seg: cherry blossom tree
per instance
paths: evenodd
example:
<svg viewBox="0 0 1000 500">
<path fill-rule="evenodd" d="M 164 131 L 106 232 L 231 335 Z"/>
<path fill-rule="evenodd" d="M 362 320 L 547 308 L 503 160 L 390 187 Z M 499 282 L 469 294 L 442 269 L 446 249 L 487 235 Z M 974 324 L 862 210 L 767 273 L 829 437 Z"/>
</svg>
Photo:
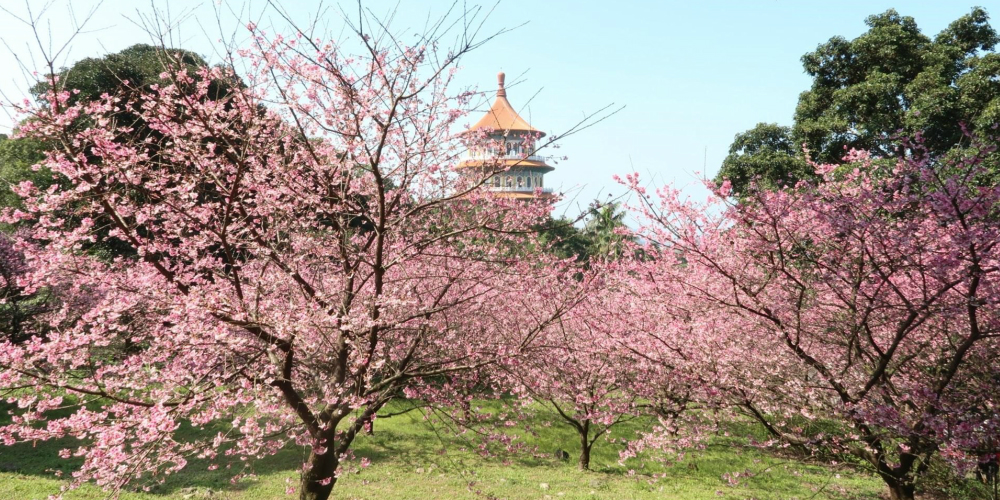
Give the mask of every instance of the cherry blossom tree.
<svg viewBox="0 0 1000 500">
<path fill-rule="evenodd" d="M 701 446 L 708 431 L 712 429 L 711 412 L 715 405 L 700 371 L 701 351 L 714 348 L 684 305 L 675 303 L 651 308 L 648 300 L 681 293 L 676 280 L 659 281 L 656 273 L 650 272 L 652 259 L 659 258 L 660 249 L 639 247 L 637 242 L 626 240 L 623 235 L 619 259 L 594 259 L 576 276 L 587 281 L 588 289 L 580 304 L 561 317 L 556 325 L 540 333 L 540 338 L 532 350 L 497 366 L 503 373 L 500 378 L 526 400 L 532 400 L 551 414 L 553 420 L 565 422 L 578 433 L 580 442 L 580 469 L 589 469 L 592 447 L 616 426 L 640 417 L 653 419 L 654 424 L 638 431 L 638 435 L 620 439 L 627 444 L 620 454 L 622 461 L 636 457 L 643 451 L 652 451 L 650 458 L 667 462 L 680 458 L 687 451 Z"/>
<path fill-rule="evenodd" d="M 623 352 L 623 361 L 629 363 L 630 370 L 637 375 L 625 389 L 634 400 L 641 403 L 637 409 L 644 415 L 655 418 L 653 426 L 640 430 L 635 439 L 628 439 L 626 448 L 619 453 L 622 461 L 636 457 L 644 451 L 649 458 L 669 464 L 683 458 L 687 452 L 702 447 L 710 432 L 717 429 L 715 416 L 717 401 L 703 371 L 704 354 L 716 348 L 711 337 L 703 333 L 708 325 L 700 322 L 701 317 L 691 310 L 686 302 L 674 299 L 684 295 L 683 284 L 668 272 L 666 280 L 656 261 L 677 262 L 672 250 L 637 242 L 630 242 L 627 257 L 617 261 L 601 263 L 595 270 L 613 293 L 606 299 L 599 320 L 610 343 Z"/>
<path fill-rule="evenodd" d="M 642 365 L 636 362 L 608 331 L 613 322 L 607 320 L 614 305 L 608 300 L 616 295 L 607 287 L 600 273 L 592 270 L 587 273 L 600 283 L 584 298 L 582 303 L 564 316 L 552 327 L 541 332 L 535 346 L 509 362 L 498 365 L 504 384 L 525 399 L 534 401 L 557 421 L 561 421 L 575 430 L 579 437 L 579 468 L 587 471 L 590 467 L 591 451 L 595 443 L 615 427 L 634 418 L 640 411 L 640 391 L 633 390 L 642 383 L 643 375 Z"/>
<path fill-rule="evenodd" d="M 1000 292 L 997 215 L 1000 188 L 988 182 L 984 163 L 995 155 L 995 146 L 981 145 L 970 155 L 932 164 L 916 145 L 906 146 L 915 154 L 888 167 L 854 151 L 844 159 L 860 165 L 852 172 L 834 173 L 834 165 L 815 165 L 825 183 L 756 193 L 737 205 L 728 203 L 728 181 L 719 186 L 715 199 L 699 204 L 666 187 L 649 195 L 634 174 L 624 180 L 639 196 L 644 239 L 670 251 L 648 265 L 646 275 L 671 285 L 669 293 L 651 297 L 649 309 L 684 307 L 709 348 L 699 349 L 698 377 L 710 384 L 719 401 L 754 418 L 772 435 L 775 442 L 859 457 L 886 482 L 892 499 L 913 499 L 916 483 L 936 455 L 961 468 L 976 463 L 975 449 L 996 431 L 999 369 L 996 363 Z"/>
<path fill-rule="evenodd" d="M 19 133 L 54 144 L 43 165 L 66 179 L 66 186 L 40 190 L 27 181 L 16 188 L 24 208 L 7 210 L 4 219 L 30 227 L 16 247 L 29 270 L 18 281 L 26 293 L 68 281 L 49 320 L 61 328 L 19 344 L 0 342 L 0 391 L 20 409 L 0 432 L 3 444 L 73 436 L 81 441 L 61 455 L 84 457 L 72 485 L 89 480 L 115 491 L 130 482 L 161 481 L 196 457 L 217 466 L 265 457 L 291 442 L 311 448 L 301 474 L 300 499 L 327 499 L 347 462 L 353 441 L 390 399 L 428 392 L 522 350 L 577 303 L 583 290 L 569 265 L 542 254 L 524 258 L 531 228 L 549 216 L 549 201 L 521 202 L 495 197 L 480 188 L 484 180 L 457 176 L 451 166 L 476 137 L 457 134 L 475 93 L 447 91 L 459 57 L 478 46 L 473 11 L 435 25 L 408 45 L 374 18 L 348 25 L 354 41 L 337 44 L 298 31 L 291 36 L 271 35 L 250 23 L 251 47 L 234 54 L 250 68 L 230 95 L 209 98 L 209 82 L 234 81 L 237 74 L 222 66 L 191 69 L 178 64 L 162 74 L 165 84 L 134 90 L 135 100 L 106 95 L 95 101 L 73 102 L 74 91 L 51 77 L 41 103 L 17 105 L 26 116 Z M 104 237 L 124 241 L 135 253 L 101 260 L 82 251 Z M 139 117 L 151 133 L 130 141 L 130 124 L 114 118 L 124 113 Z M 177 432 L 183 422 L 204 430 L 223 421 L 229 429 L 210 436 Z M 125 335 L 135 348 L 109 356 L 109 344 Z M 443 49 L 454 25 L 460 31 L 451 50 Z M 533 304 L 530 314 L 517 314 L 525 300 Z M 55 408 L 69 409 L 68 416 L 51 416 Z"/>
</svg>

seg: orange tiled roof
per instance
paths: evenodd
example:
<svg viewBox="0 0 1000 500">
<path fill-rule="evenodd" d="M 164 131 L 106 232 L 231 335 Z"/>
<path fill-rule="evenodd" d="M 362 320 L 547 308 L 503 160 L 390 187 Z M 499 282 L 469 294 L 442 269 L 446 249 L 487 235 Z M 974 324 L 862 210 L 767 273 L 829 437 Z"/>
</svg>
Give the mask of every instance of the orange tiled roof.
<svg viewBox="0 0 1000 500">
<path fill-rule="evenodd" d="M 491 108 L 482 119 L 469 129 L 474 130 L 484 128 L 499 130 L 525 131 L 535 133 L 544 136 L 544 132 L 534 128 L 526 121 L 519 116 L 507 99 L 504 84 L 505 74 L 501 71 L 498 75 L 498 86 L 497 97 Z"/>
</svg>

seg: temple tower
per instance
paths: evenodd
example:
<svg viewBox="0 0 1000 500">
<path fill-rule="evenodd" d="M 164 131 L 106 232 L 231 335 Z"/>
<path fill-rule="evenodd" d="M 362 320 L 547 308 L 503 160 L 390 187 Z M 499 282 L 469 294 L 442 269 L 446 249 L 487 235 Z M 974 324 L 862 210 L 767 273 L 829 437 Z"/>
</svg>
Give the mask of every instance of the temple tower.
<svg viewBox="0 0 1000 500">
<path fill-rule="evenodd" d="M 536 152 L 545 133 L 533 127 L 518 114 L 508 100 L 504 84 L 505 74 L 501 71 L 498 75 L 498 89 L 494 103 L 484 117 L 471 127 L 468 132 L 485 131 L 487 139 L 482 147 L 472 147 L 458 167 L 462 175 L 471 175 L 480 179 L 488 177 L 486 188 L 506 197 L 528 199 L 551 196 L 552 189 L 544 186 L 544 174 L 555 169 Z"/>
</svg>

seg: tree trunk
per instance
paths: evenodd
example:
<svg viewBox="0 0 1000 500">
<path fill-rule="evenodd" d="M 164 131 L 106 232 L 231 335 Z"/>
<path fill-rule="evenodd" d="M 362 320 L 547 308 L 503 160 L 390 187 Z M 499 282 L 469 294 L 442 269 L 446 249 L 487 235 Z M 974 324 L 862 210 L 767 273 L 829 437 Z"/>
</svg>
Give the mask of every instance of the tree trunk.
<svg viewBox="0 0 1000 500">
<path fill-rule="evenodd" d="M 588 420 L 583 423 L 582 427 L 578 429 L 580 433 L 581 443 L 581 447 L 579 463 L 579 468 L 582 470 L 589 470 L 590 460 L 590 456 L 592 444 L 589 440 L 589 431 L 590 421 Z"/>
<path fill-rule="evenodd" d="M 878 463 L 878 468 L 881 473 L 882 478 L 888 486 L 890 500 L 915 500 L 915 493 L 914 476 L 918 475 L 923 471 L 920 469 L 914 470 L 913 468 L 917 461 L 917 455 L 911 452 L 907 453 L 900 453 L 900 462 L 898 466 L 894 468 L 889 467 L 885 462 Z"/>
<path fill-rule="evenodd" d="M 579 464 L 579 468 L 582 470 L 589 470 L 590 459 L 591 447 L 590 445 L 584 444 L 581 449 Z"/>
<path fill-rule="evenodd" d="M 915 500 L 915 487 L 911 484 L 904 484 L 899 482 L 886 480 L 889 490 L 889 496 L 890 500 Z"/>
<path fill-rule="evenodd" d="M 336 481 L 334 474 L 338 465 L 338 458 L 335 451 L 328 449 L 323 455 L 317 455 L 314 451 L 310 453 L 309 460 L 310 469 L 302 473 L 300 484 L 300 500 L 329 500 Z M 331 478 L 327 484 L 322 484 L 327 478 Z"/>
</svg>

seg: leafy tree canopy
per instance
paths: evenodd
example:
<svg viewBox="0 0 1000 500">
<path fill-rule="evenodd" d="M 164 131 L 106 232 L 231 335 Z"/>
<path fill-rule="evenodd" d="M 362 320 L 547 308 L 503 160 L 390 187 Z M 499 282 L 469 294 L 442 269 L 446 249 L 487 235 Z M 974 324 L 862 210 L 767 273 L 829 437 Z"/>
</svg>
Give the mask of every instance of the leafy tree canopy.
<svg viewBox="0 0 1000 500">
<path fill-rule="evenodd" d="M 48 187 L 54 181 L 52 173 L 46 168 L 33 171 L 32 166 L 43 158 L 43 145 L 35 139 L 11 139 L 5 134 L 0 134 L 0 208 L 7 207 L 21 207 L 20 198 L 12 191 L 12 187 L 21 181 L 29 181 L 43 189 Z M 0 224 L 0 229 L 7 230 L 6 225 Z"/>
<path fill-rule="evenodd" d="M 752 129 L 736 135 L 718 175 L 719 180 L 729 179 L 733 186 L 745 187 L 755 180 L 763 188 L 774 188 L 793 183 L 797 180 L 811 178 L 813 173 L 802 155 L 798 153 L 801 147 L 797 146 L 792 138 L 790 128 L 772 123 L 760 123 Z"/>
<path fill-rule="evenodd" d="M 625 254 L 626 242 L 630 240 L 629 236 L 621 233 L 620 229 L 627 228 L 624 219 L 626 214 L 618 203 L 609 203 L 603 204 L 596 202 L 588 210 L 582 229 L 575 226 L 574 221 L 566 218 L 553 218 L 536 228 L 539 232 L 539 242 L 553 254 L 563 259 L 574 258 L 582 262 L 588 262 L 592 258 L 618 259 Z"/>
<path fill-rule="evenodd" d="M 100 98 L 102 94 L 128 96 L 137 90 L 146 89 L 151 85 L 166 82 L 161 76 L 167 70 L 176 70 L 178 66 L 187 67 L 192 73 L 199 68 L 209 65 L 200 55 L 181 49 L 168 49 L 146 44 L 135 44 L 121 51 L 98 58 L 85 58 L 59 72 L 59 85 L 80 91 L 72 97 L 71 102 L 94 100 Z M 226 88 L 219 82 L 214 82 L 208 93 L 209 97 L 225 95 Z M 31 91 L 37 98 L 50 88 L 48 81 L 42 81 L 32 87 Z"/>
<path fill-rule="evenodd" d="M 812 87 L 800 95 L 792 127 L 763 124 L 737 136 L 721 169 L 718 180 L 728 176 L 736 192 L 745 191 L 749 179 L 760 176 L 762 187 L 809 178 L 815 174 L 805 166 L 801 149 L 804 144 L 813 160 L 829 163 L 839 162 L 847 149 L 860 149 L 880 157 L 897 157 L 903 152 L 899 137 L 921 137 L 929 155 L 936 158 L 961 145 L 966 132 L 986 131 L 1000 120 L 1000 56 L 994 50 L 1000 38 L 990 25 L 987 12 L 977 6 L 932 38 L 922 33 L 913 18 L 891 10 L 867 18 L 868 31 L 852 40 L 837 36 L 801 57 L 804 69 L 813 79 Z"/>
<path fill-rule="evenodd" d="M 197 68 L 207 66 L 206 61 L 196 53 L 178 49 L 167 49 L 145 44 L 136 44 L 119 52 L 96 58 L 86 58 L 58 72 L 59 86 L 80 91 L 72 95 L 70 104 L 98 99 L 104 94 L 130 98 L 136 92 L 149 89 L 151 85 L 164 82 L 161 74 L 168 69 L 176 69 L 179 65 L 190 68 L 192 74 Z M 46 146 L 36 139 L 28 138 L 11 139 L 6 134 L 0 134 L 0 208 L 21 206 L 19 199 L 10 188 L 24 181 L 30 181 L 41 188 L 46 188 L 55 181 L 51 172 L 44 168 L 34 171 L 31 166 L 43 159 Z M 229 88 L 225 82 L 211 82 L 208 96 L 224 96 Z M 49 80 L 43 80 L 32 87 L 31 92 L 37 99 L 50 89 Z"/>
<path fill-rule="evenodd" d="M 588 218 L 581 233 L 590 241 L 590 255 L 604 258 L 617 259 L 625 255 L 626 242 L 630 240 L 630 236 L 623 234 L 621 229 L 627 228 L 624 221 L 626 212 L 622 211 L 619 203 L 609 203 L 601 205 L 595 205 L 590 210 Z"/>
</svg>

